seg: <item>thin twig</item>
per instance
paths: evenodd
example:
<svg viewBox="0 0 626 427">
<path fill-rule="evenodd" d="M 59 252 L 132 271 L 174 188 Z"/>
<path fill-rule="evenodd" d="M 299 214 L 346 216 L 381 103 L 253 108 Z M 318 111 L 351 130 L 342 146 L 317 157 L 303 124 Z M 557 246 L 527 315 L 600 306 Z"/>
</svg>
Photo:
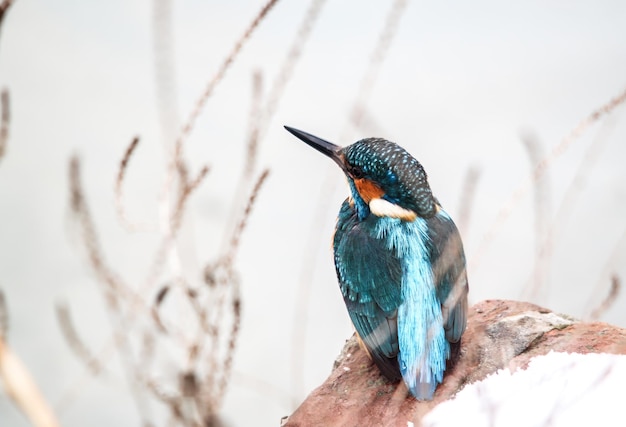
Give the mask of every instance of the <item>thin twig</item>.
<svg viewBox="0 0 626 427">
<path fill-rule="evenodd" d="M 551 203 L 550 190 L 550 182 L 547 170 L 542 176 L 534 181 L 534 186 L 535 236 L 535 254 L 533 274 L 529 284 L 524 288 L 528 295 L 526 299 L 538 303 L 540 302 L 541 290 L 545 290 L 547 279 L 549 275 L 550 258 L 552 253 L 551 246 L 544 249 L 544 239 L 548 232 L 548 225 L 550 221 L 550 207 Z M 522 142 L 525 147 L 530 160 L 530 166 L 533 171 L 536 167 L 545 157 L 543 146 L 536 135 L 530 132 L 526 132 L 521 135 Z"/>
<path fill-rule="evenodd" d="M 590 145 L 585 152 L 573 178 L 565 192 L 553 218 L 543 238 L 538 256 L 541 257 L 550 253 L 552 249 L 552 244 L 557 241 L 567 222 L 568 218 L 574 210 L 575 204 L 580 197 L 585 184 L 586 177 L 590 175 L 596 166 L 601 153 L 608 144 L 610 132 L 615 128 L 616 122 L 614 116 L 609 116 L 602 126 Z M 533 275 L 538 274 L 534 271 Z"/>
<path fill-rule="evenodd" d="M 616 266 L 620 266 L 620 262 L 626 243 L 626 227 L 624 227 L 613 247 L 610 254 L 604 264 L 604 266 L 595 283 L 589 290 L 590 295 L 595 296 L 603 294 L 607 282 L 616 274 L 614 273 Z M 587 306 L 585 311 L 589 313 L 594 311 L 596 306 L 591 307 Z"/>
<path fill-rule="evenodd" d="M 5 297 L 4 292 L 0 288 L 0 340 L 6 340 L 8 335 L 9 323 L 9 319 L 7 306 Z"/>
<path fill-rule="evenodd" d="M 611 286 L 609 291 L 605 299 L 591 312 L 590 317 L 591 320 L 595 320 L 599 319 L 613 306 L 619 295 L 621 288 L 621 280 L 617 274 L 611 275 Z"/>
<path fill-rule="evenodd" d="M 254 173 L 256 164 L 259 141 L 259 137 L 261 117 L 261 106 L 263 87 L 263 74 L 258 70 L 253 73 L 252 80 L 252 92 L 250 110 L 248 122 L 247 143 L 245 160 L 245 165 L 243 169 L 243 173 L 244 177 L 250 177 Z"/>
<path fill-rule="evenodd" d="M 309 7 L 305 13 L 295 36 L 286 56 L 269 92 L 268 98 L 264 108 L 264 127 L 263 132 L 269 125 L 283 95 L 286 87 L 300 58 L 305 46 L 316 23 L 326 0 L 312 0 Z"/>
<path fill-rule="evenodd" d="M 481 169 L 475 165 L 469 167 L 466 172 L 462 185 L 461 195 L 461 199 L 459 203 L 459 208 L 456 222 L 461 234 L 466 238 L 467 238 L 473 205 L 475 200 L 477 184 L 481 174 Z"/>
<path fill-rule="evenodd" d="M 79 336 L 74 326 L 68 306 L 63 303 L 59 303 L 55 307 L 58 322 L 64 337 L 69 346 L 77 356 L 85 365 L 93 375 L 98 375 L 105 369 L 98 360 L 88 348 L 84 342 Z"/>
<path fill-rule="evenodd" d="M 232 370 L 232 365 L 237 343 L 237 339 L 239 335 L 241 318 L 241 299 L 238 280 L 233 280 L 232 293 L 232 301 L 233 321 L 228 336 L 228 340 L 226 352 L 226 356 L 223 363 L 221 371 L 221 379 L 218 384 L 216 392 L 216 403 L 219 408 L 224 398 L 227 385 L 230 379 L 230 375 Z"/>
<path fill-rule="evenodd" d="M 2 337 L 0 337 L 0 379 L 3 384 L 5 393 L 14 401 L 16 405 L 26 416 L 30 421 L 34 427 L 55 427 L 60 426 L 55 415 L 39 389 L 27 368 L 16 354 L 12 352 L 8 345 Z"/>
<path fill-rule="evenodd" d="M 514 190 L 506 204 L 500 209 L 490 227 L 483 237 L 470 261 L 469 269 L 475 272 L 492 242 L 521 200 L 526 196 L 533 184 L 541 178 L 551 164 L 563 154 L 571 144 L 581 136 L 590 126 L 622 104 L 626 101 L 626 89 L 584 118 L 562 141 L 551 150 L 550 154 L 537 164 L 529 180 L 526 180 Z"/>
<path fill-rule="evenodd" d="M 183 143 L 189 135 L 206 103 L 212 94 L 216 86 L 223 78 L 245 44 L 249 39 L 258 26 L 277 2 L 279 0 L 269 0 L 264 5 L 237 41 L 219 68 L 216 74 L 211 78 L 202 94 L 196 102 L 195 105 L 187 119 L 176 142 L 175 157 L 177 161 L 181 158 L 180 154 Z"/>
<path fill-rule="evenodd" d="M 129 340 L 127 335 L 128 329 L 126 320 L 122 312 L 122 304 L 127 303 L 134 307 L 132 311 L 139 309 L 144 311 L 148 310 L 144 300 L 125 284 L 121 278 L 106 265 L 94 224 L 84 196 L 80 174 L 80 163 L 77 157 L 73 156 L 70 161 L 69 172 L 71 207 L 80 224 L 84 242 L 92 269 L 99 278 L 99 282 L 103 287 L 103 294 L 114 329 L 114 348 L 119 349 L 128 378 L 132 396 L 135 400 L 142 420 L 147 420 L 147 409 L 142 395 L 133 378 L 135 372 Z"/>
<path fill-rule="evenodd" d="M 173 0 L 154 0 L 152 11 L 152 38 L 153 44 L 156 99 L 157 109 L 162 140 L 169 151 L 172 147 L 177 132 L 180 127 L 176 81 L 176 61 L 173 25 Z"/>
<path fill-rule="evenodd" d="M 149 271 L 148 275 L 144 282 L 140 288 L 140 293 L 148 292 L 160 275 L 164 267 L 167 254 L 174 243 L 180 228 L 184 214 L 186 202 L 192 194 L 206 177 L 209 171 L 209 166 L 204 165 L 192 182 L 185 181 L 180 183 L 182 188 L 179 192 L 174 208 L 169 219 L 169 225 L 153 258 L 152 267 Z"/>
<path fill-rule="evenodd" d="M 353 117 L 350 118 L 351 123 L 355 126 L 355 129 L 359 131 L 359 133 L 370 136 L 381 136 L 389 134 L 377 120 L 373 116 L 365 105 L 360 108 L 352 111 Z"/>
<path fill-rule="evenodd" d="M 0 27 L 2 26 L 3 20 L 6 13 L 8 9 L 11 5 L 13 2 L 13 0 L 3 0 L 0 4 Z"/>
<path fill-rule="evenodd" d="M 240 315 L 240 299 L 237 279 L 233 267 L 241 236 L 246 227 L 248 220 L 260 191 L 269 174 L 269 170 L 265 168 L 259 176 L 248 198 L 247 203 L 231 236 L 230 243 L 225 253 L 216 264 L 207 266 L 205 270 L 205 278 L 212 278 L 217 286 L 212 287 L 218 292 L 215 300 L 213 322 L 210 328 L 211 347 L 212 352 L 209 356 L 209 376 L 207 380 L 209 390 L 213 391 L 211 400 L 219 404 L 221 397 L 220 389 L 227 383 L 217 382 L 214 374 L 217 370 L 220 340 L 219 325 L 222 321 L 223 312 L 225 303 L 225 287 L 229 284 L 233 295 L 233 306 L 234 321 L 229 337 L 226 360 L 222 366 L 229 370 L 232 356 L 229 352 L 234 350 L 239 329 Z M 227 373 L 223 368 L 222 373 Z"/>
<path fill-rule="evenodd" d="M 128 168 L 128 164 L 139 143 L 139 137 L 135 136 L 132 140 L 125 152 L 119 164 L 119 168 L 114 187 L 116 212 L 118 219 L 124 228 L 129 231 L 146 231 L 153 230 L 157 227 L 144 224 L 137 223 L 129 219 L 125 208 L 123 194 L 123 185 L 126 174 Z"/>
<path fill-rule="evenodd" d="M 10 104 L 9 93 L 7 89 L 3 89 L 0 95 L 0 109 L 1 113 L 0 118 L 0 159 L 2 159 L 5 153 L 6 149 L 6 145 L 8 137 L 9 124 L 10 120 Z"/>
<path fill-rule="evenodd" d="M 253 85 L 252 108 L 249 121 L 248 144 L 246 163 L 241 177 L 238 182 L 233 203 L 236 209 L 238 209 L 249 188 L 250 182 L 256 163 L 256 155 L 259 144 L 269 127 L 287 86 L 293 75 L 294 70 L 301 56 L 305 46 L 316 23 L 322 8 L 327 0 L 312 0 L 304 15 L 297 32 L 276 76 L 269 91 L 265 105 L 261 107 L 261 74 L 257 71 L 253 77 Z M 229 224 L 226 229 L 230 230 L 233 224 Z"/>
<path fill-rule="evenodd" d="M 234 230 L 231 236 L 229 247 L 226 253 L 227 264 L 232 264 L 239 245 L 241 236 L 246 227 L 249 218 L 259 193 L 269 174 L 269 169 L 264 169 L 258 177 L 249 197 L 245 207 L 242 213 L 238 224 Z"/>
<path fill-rule="evenodd" d="M 353 127 L 360 128 L 364 115 L 364 109 L 370 97 L 381 68 L 387 56 L 389 49 L 400 26 L 399 23 L 406 9 L 409 0 L 395 0 L 390 9 L 385 21 L 383 30 L 379 36 L 377 44 L 371 54 L 369 63 L 365 73 L 361 81 L 350 115 Z M 348 127 L 342 134 L 343 135 L 348 135 Z M 348 140 L 347 136 L 340 139 L 343 140 Z"/>
<path fill-rule="evenodd" d="M 69 171 L 70 193 L 70 206 L 77 217 L 81 226 L 81 230 L 83 235 L 83 239 L 89 260 L 93 270 L 98 276 L 103 284 L 107 286 L 108 290 L 105 294 L 109 300 L 123 297 L 136 303 L 145 308 L 145 304 L 142 299 L 138 295 L 131 291 L 130 287 L 124 284 L 120 276 L 110 269 L 104 260 L 104 256 L 100 247 L 99 239 L 88 207 L 85 199 L 80 176 L 80 163 L 78 157 L 75 156 L 70 159 Z"/>
</svg>

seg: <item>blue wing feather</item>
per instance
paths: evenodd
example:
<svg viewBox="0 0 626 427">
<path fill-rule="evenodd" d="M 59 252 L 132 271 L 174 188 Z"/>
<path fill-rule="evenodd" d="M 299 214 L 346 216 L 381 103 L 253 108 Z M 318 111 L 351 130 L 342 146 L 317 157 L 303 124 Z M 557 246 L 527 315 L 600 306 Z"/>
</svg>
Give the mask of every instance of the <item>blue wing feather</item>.
<svg viewBox="0 0 626 427">
<path fill-rule="evenodd" d="M 466 270 L 466 262 L 461 237 L 454 223 L 444 210 L 440 209 L 437 215 L 428 220 L 428 228 L 430 259 L 438 298 L 441 304 L 447 340 L 456 344 L 460 339 L 465 329 L 466 325 L 468 306 L 467 302 L 468 284 Z"/>
<path fill-rule="evenodd" d="M 397 310 L 402 301 L 400 284 L 402 275 L 401 263 L 397 256 L 388 250 L 383 241 L 373 235 L 374 220 L 359 221 L 353 207 L 346 201 L 341 208 L 334 239 L 335 264 L 341 290 L 353 324 L 373 360 L 384 375 L 391 380 L 399 380 L 400 374 L 397 359 L 398 350 L 397 317 Z"/>
</svg>

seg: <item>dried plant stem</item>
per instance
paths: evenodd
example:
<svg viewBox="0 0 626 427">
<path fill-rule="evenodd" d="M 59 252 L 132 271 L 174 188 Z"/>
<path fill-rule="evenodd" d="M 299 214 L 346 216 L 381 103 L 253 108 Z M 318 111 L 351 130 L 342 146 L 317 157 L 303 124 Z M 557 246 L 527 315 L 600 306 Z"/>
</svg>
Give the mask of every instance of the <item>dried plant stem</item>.
<svg viewBox="0 0 626 427">
<path fill-rule="evenodd" d="M 209 172 L 209 168 L 206 164 L 201 169 L 195 178 L 188 183 L 185 172 L 184 179 L 180 184 L 181 188 L 167 222 L 167 226 L 160 244 L 153 258 L 152 268 L 150 269 L 147 277 L 139 289 L 142 294 L 151 290 L 165 267 L 165 262 L 168 252 L 173 247 L 181 225 L 187 200 L 194 191 L 198 188 Z M 181 274 L 175 274 L 177 277 Z"/>
<path fill-rule="evenodd" d="M 71 198 L 71 206 L 73 211 L 77 216 L 80 224 L 84 242 L 89 260 L 93 270 L 109 290 L 105 294 L 110 302 L 118 298 L 124 298 L 146 308 L 141 297 L 130 290 L 130 287 L 124 284 L 120 276 L 119 276 L 107 266 L 99 244 L 99 239 L 96 232 L 89 209 L 84 198 L 84 194 L 80 178 L 80 164 L 77 157 L 73 157 L 70 162 L 69 175 Z"/>
<path fill-rule="evenodd" d="M 335 188 L 336 176 L 330 173 L 330 165 L 328 165 L 322 181 L 312 222 L 313 226 L 310 226 L 302 259 L 304 260 L 298 277 L 296 295 L 293 314 L 291 343 L 291 394 L 294 407 L 298 405 L 300 400 L 304 397 L 304 369 L 307 352 L 306 345 L 306 339 L 308 327 L 308 306 L 313 286 L 312 285 L 320 247 L 322 247 L 322 233 L 319 232 L 330 208 L 330 200 L 329 193 Z"/>
<path fill-rule="evenodd" d="M 8 334 L 9 324 L 9 319 L 7 307 L 4 293 L 0 288 L 0 339 L 6 339 Z"/>
<path fill-rule="evenodd" d="M 152 0 L 152 6 L 153 30 L 152 34 L 154 57 L 154 66 L 156 90 L 156 100 L 162 139 L 166 147 L 171 147 L 180 125 L 180 121 L 177 107 L 178 103 L 176 81 L 175 53 L 174 49 L 172 0 Z"/>
<path fill-rule="evenodd" d="M 470 260 L 469 270 L 476 271 L 494 238 L 500 231 L 504 224 L 508 219 L 513 211 L 529 191 L 533 184 L 541 178 L 552 163 L 563 154 L 572 143 L 577 139 L 593 124 L 622 104 L 626 101 L 626 90 L 624 90 L 615 97 L 594 111 L 580 122 L 562 141 L 551 150 L 550 154 L 537 164 L 530 178 L 521 184 L 512 192 L 511 196 L 507 202 L 499 211 L 489 230 L 486 232 L 476 250 Z"/>
<path fill-rule="evenodd" d="M 386 58 L 391 45 L 399 27 L 399 23 L 406 9 L 409 0 L 395 0 L 392 5 L 386 18 L 384 26 L 377 43 L 370 57 L 370 61 L 365 73 L 362 78 L 350 115 L 353 127 L 360 128 L 364 115 L 364 109 L 370 97 L 381 68 Z M 349 128 L 346 127 L 341 140 L 348 140 Z"/>
<path fill-rule="evenodd" d="M 99 278 L 103 288 L 103 293 L 107 306 L 109 315 L 115 332 L 114 337 L 115 348 L 119 349 L 128 378 L 131 391 L 143 420 L 147 419 L 147 409 L 136 382 L 133 378 L 135 372 L 130 344 L 127 337 L 128 325 L 124 318 L 122 305 L 126 302 L 134 307 L 133 311 L 140 309 L 147 313 L 145 301 L 138 295 L 133 292 L 129 286 L 124 283 L 120 276 L 113 272 L 106 264 L 99 244 L 99 240 L 85 199 L 80 177 L 80 164 L 77 157 L 73 157 L 70 162 L 70 178 L 71 206 L 80 223 L 84 242 L 92 269 Z"/>
<path fill-rule="evenodd" d="M 595 300 L 595 296 L 603 294 L 608 280 L 612 280 L 612 276 L 616 276 L 616 273 L 612 273 L 619 264 L 626 244 L 626 226 L 617 239 L 609 256 L 594 286 L 591 289 L 590 294 Z M 586 312 L 591 313 L 598 310 L 596 307 L 591 307 L 593 308 L 586 307 Z M 598 316 L 603 314 L 601 311 Z"/>
<path fill-rule="evenodd" d="M 247 225 L 248 220 L 261 189 L 266 180 L 269 175 L 269 169 L 265 168 L 261 173 L 257 179 L 249 196 L 245 207 L 240 217 L 240 219 L 231 236 L 229 245 L 226 254 L 227 263 L 231 265 L 233 263 L 235 255 L 239 247 L 241 237 Z"/>
<path fill-rule="evenodd" d="M 139 137 L 134 137 L 127 148 L 119 165 L 118 173 L 115 182 L 114 190 L 115 196 L 115 205 L 118 219 L 124 228 L 129 231 L 150 231 L 156 229 L 156 225 L 151 225 L 135 222 L 130 220 L 125 209 L 123 193 L 123 186 L 129 162 L 139 143 Z"/>
<path fill-rule="evenodd" d="M 4 17 L 8 9 L 11 5 L 13 2 L 13 0 L 3 0 L 0 4 L 0 27 L 1 27 Z"/>
<path fill-rule="evenodd" d="M 264 115 L 263 119 L 264 125 L 262 135 L 270 123 L 290 79 L 313 29 L 316 24 L 321 11 L 327 0 L 312 0 L 303 18 L 296 34 L 286 56 L 269 92 L 268 99 L 263 111 Z"/>
<path fill-rule="evenodd" d="M 228 335 L 227 346 L 227 350 L 222 369 L 221 378 L 218 384 L 215 402 L 219 408 L 224 398 L 227 384 L 230 379 L 232 369 L 233 359 L 235 352 L 237 340 L 239 335 L 241 320 L 241 303 L 240 288 L 237 280 L 234 280 L 233 283 L 231 307 L 232 309 L 234 319 L 233 319 L 231 328 Z"/>
<path fill-rule="evenodd" d="M 550 189 L 550 182 L 547 170 L 542 176 L 534 181 L 535 240 L 535 264 L 530 282 L 525 288 L 528 293 L 527 299 L 534 302 L 540 302 L 541 291 L 545 289 L 548 280 L 551 252 L 551 246 L 543 248 L 544 244 L 544 240 L 548 233 L 548 225 L 550 221 L 550 208 L 551 204 Z M 522 140 L 530 159 L 530 166 L 533 171 L 536 167 L 545 157 L 543 146 L 535 134 L 528 133 L 522 134 Z"/>
<path fill-rule="evenodd" d="M 603 301 L 591 312 L 590 317 L 591 320 L 597 320 L 601 318 L 614 304 L 618 296 L 621 289 L 621 282 L 618 276 L 615 274 L 611 276 L 611 284 L 609 292 Z"/>
<path fill-rule="evenodd" d="M 252 92 L 250 110 L 248 122 L 248 126 L 245 162 L 242 174 L 244 178 L 248 178 L 252 176 L 256 167 L 261 119 L 261 110 L 263 87 L 263 74 L 257 70 L 252 74 Z"/>
<path fill-rule="evenodd" d="M 564 228 L 568 218 L 574 210 L 574 206 L 582 191 L 586 178 L 592 171 L 596 165 L 600 155 L 606 146 L 609 139 L 610 131 L 614 129 L 616 123 L 613 117 L 609 116 L 602 126 L 583 156 L 582 161 L 568 187 L 558 207 L 553 219 L 546 230 L 546 234 L 542 236 L 542 240 L 538 256 L 541 257 L 547 256 L 551 253 L 553 242 L 557 242 L 561 232 Z M 537 274 L 536 270 L 533 275 Z"/>
<path fill-rule="evenodd" d="M 230 242 L 223 256 L 214 267 L 207 266 L 207 270 L 213 270 L 213 277 L 217 277 L 216 290 L 219 294 L 216 298 L 214 318 L 215 323 L 210 329 L 217 332 L 222 319 L 222 315 L 225 304 L 225 285 L 231 283 L 232 306 L 234 318 L 232 328 L 230 332 L 227 347 L 226 358 L 224 362 L 223 376 L 221 382 L 216 382 L 215 376 L 208 376 L 207 381 L 210 390 L 215 390 L 212 400 L 219 403 L 223 397 L 221 391 L 225 386 L 229 376 L 231 365 L 239 330 L 241 301 L 239 293 L 238 281 L 233 269 L 235 257 L 239 247 L 241 236 L 246 227 L 248 220 L 261 189 L 269 174 L 269 170 L 265 168 L 259 176 L 249 196 L 245 207 L 240 217 L 238 224 L 231 235 Z M 212 353 L 209 357 L 209 373 L 215 372 L 219 355 L 220 342 L 218 333 L 210 333 Z"/>
<path fill-rule="evenodd" d="M 246 194 L 256 163 L 256 155 L 259 144 L 266 132 L 277 109 L 286 87 L 300 58 L 305 46 L 316 23 L 322 8 L 327 0 L 312 0 L 303 18 L 296 34 L 278 73 L 271 86 L 265 105 L 261 105 L 262 81 L 260 72 L 256 72 L 253 77 L 252 108 L 249 121 L 248 140 L 246 162 L 242 176 L 239 181 L 235 192 L 234 203 L 235 209 L 239 207 Z M 227 229 L 231 229 L 231 223 Z"/>
<path fill-rule="evenodd" d="M 180 153 L 183 143 L 189 135 L 206 103 L 212 94 L 217 84 L 221 81 L 247 41 L 248 41 L 253 33 L 268 13 L 274 6 L 278 0 L 269 0 L 264 5 L 235 44 L 215 75 L 211 78 L 202 94 L 196 102 L 192 111 L 184 125 L 176 142 L 175 155 L 175 159 L 181 159 Z"/>
<path fill-rule="evenodd" d="M 88 368 L 92 375 L 98 375 L 103 371 L 103 367 L 89 350 L 85 343 L 79 336 L 74 326 L 68 306 L 65 304 L 57 304 L 55 308 L 57 319 L 64 337 L 69 346 Z"/>
<path fill-rule="evenodd" d="M 184 142 L 190 134 L 200 114 L 217 85 L 221 82 L 228 70 L 235 60 L 246 43 L 259 25 L 279 0 L 268 0 L 257 14 L 237 41 L 221 65 L 216 73 L 209 81 L 206 87 L 196 102 L 181 130 L 178 137 L 175 142 L 170 164 L 168 168 L 162 194 L 162 217 L 163 231 L 166 236 L 173 236 L 172 228 L 169 201 L 170 188 L 175 181 L 174 173 L 178 172 L 180 181 L 184 180 L 184 172 L 186 168 L 183 161 L 182 151 Z M 168 250 L 170 245 L 168 242 Z"/>
<path fill-rule="evenodd" d="M 481 174 L 481 169 L 477 166 L 472 166 L 467 169 L 463 183 L 461 193 L 461 199 L 459 203 L 459 209 L 456 222 L 461 234 L 466 238 L 468 233 L 472 210 L 475 199 L 477 184 Z"/>
<path fill-rule="evenodd" d="M 6 150 L 6 145 L 8 137 L 8 133 L 10 118 L 10 106 L 9 93 L 7 89 L 3 89 L 0 94 L 0 109 L 1 113 L 0 118 L 0 160 L 2 159 Z"/>
<path fill-rule="evenodd" d="M 389 135 L 389 134 L 371 113 L 366 106 L 363 106 L 357 110 L 352 111 L 353 116 L 350 119 L 356 130 L 358 130 L 361 134 L 371 136 L 378 136 Z"/>
<path fill-rule="evenodd" d="M 171 424 L 205 427 L 214 424 L 230 378 L 235 350 L 241 322 L 241 298 L 238 278 L 234 263 L 242 235 L 259 192 L 268 175 L 267 168 L 258 177 L 237 222 L 228 237 L 217 263 L 207 266 L 207 279 L 208 287 L 193 288 L 183 274 L 176 244 L 183 224 L 187 201 L 207 176 L 209 169 L 206 165 L 193 177 L 182 157 L 183 143 L 190 133 L 206 102 L 255 29 L 277 1 L 268 1 L 230 53 L 199 99 L 169 153 L 166 177 L 160 199 L 161 223 L 161 237 L 145 280 L 134 290 L 105 263 L 94 224 L 80 182 L 80 164 L 75 157 L 70 163 L 71 205 L 79 223 L 90 263 L 102 287 L 114 334 L 94 359 L 76 333 L 67 310 L 59 308 L 59 318 L 70 345 L 88 365 L 93 361 L 102 367 L 117 348 L 144 426 L 149 424 L 146 398 L 153 397 L 165 404 L 170 413 L 169 418 Z M 187 362 L 176 372 L 179 382 L 168 389 L 169 382 L 151 377 L 147 364 L 154 360 L 155 346 L 172 340 Z M 254 173 L 261 117 L 261 86 L 259 76 L 255 81 L 255 95 L 246 163 L 242 181 L 251 181 Z M 164 308 L 160 311 L 164 301 L 172 292 L 180 296 L 179 291 L 183 293 L 180 301 L 191 306 L 195 322 L 192 328 L 178 327 L 179 323 L 168 318 Z M 117 213 L 124 225 L 130 225 L 123 205 L 123 187 L 130 159 L 136 150 L 139 141 L 135 137 L 121 159 L 115 183 Z M 155 31 L 170 14 L 170 0 L 155 0 Z M 128 333 L 147 325 L 141 332 L 143 340 L 137 344 Z M 161 76 L 157 85 L 166 86 L 171 77 L 171 71 L 167 76 Z M 167 278 L 161 278 L 168 260 L 170 268 Z M 156 40 L 162 35 L 156 34 L 155 49 L 168 40 Z M 162 97 L 167 98 L 167 90 L 162 87 Z M 158 280 L 167 284 L 157 289 Z"/>
<path fill-rule="evenodd" d="M 0 377 L 4 385 L 4 389 L 6 393 L 22 411 L 35 427 L 53 427 L 60 426 L 52 410 L 40 391 L 25 365 L 22 362 L 17 355 L 13 353 L 4 339 L 0 336 Z"/>
</svg>

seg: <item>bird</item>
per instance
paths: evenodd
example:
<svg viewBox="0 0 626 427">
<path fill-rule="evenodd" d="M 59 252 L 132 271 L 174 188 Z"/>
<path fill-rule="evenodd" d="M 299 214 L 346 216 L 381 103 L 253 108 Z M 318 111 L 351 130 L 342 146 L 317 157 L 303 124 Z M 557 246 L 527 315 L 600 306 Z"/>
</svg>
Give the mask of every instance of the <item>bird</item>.
<svg viewBox="0 0 626 427">
<path fill-rule="evenodd" d="M 300 130 L 285 125 L 286 130 L 310 146 L 333 160 L 345 174 L 351 193 L 340 207 L 333 238 L 334 263 L 340 290 L 360 344 L 384 376 L 394 382 L 403 381 L 411 395 L 418 400 L 431 400 L 438 385 L 442 383 L 446 367 L 453 364 L 460 353 L 461 338 L 466 328 L 468 305 L 468 286 L 465 255 L 460 234 L 452 219 L 433 195 L 424 168 L 412 155 L 395 143 L 382 138 L 366 138 L 342 147 Z"/>
</svg>

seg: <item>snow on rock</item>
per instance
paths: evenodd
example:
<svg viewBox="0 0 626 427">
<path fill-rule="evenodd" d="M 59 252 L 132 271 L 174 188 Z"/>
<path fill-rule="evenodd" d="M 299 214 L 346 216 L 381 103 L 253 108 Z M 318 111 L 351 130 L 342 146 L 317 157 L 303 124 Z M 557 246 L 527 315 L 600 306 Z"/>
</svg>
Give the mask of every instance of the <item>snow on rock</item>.
<svg viewBox="0 0 626 427">
<path fill-rule="evenodd" d="M 439 427 L 463 424 L 475 427 L 488 426 L 522 426 L 526 427 L 541 426 L 564 427 L 599 424 L 614 425 L 623 418 L 621 403 L 623 399 L 622 391 L 626 375 L 626 356 L 609 354 L 586 354 L 551 352 L 546 355 L 533 358 L 525 370 L 511 370 L 507 368 L 490 375 L 486 379 L 467 386 L 453 399 L 440 404 L 423 418 L 423 427 Z"/>
</svg>

